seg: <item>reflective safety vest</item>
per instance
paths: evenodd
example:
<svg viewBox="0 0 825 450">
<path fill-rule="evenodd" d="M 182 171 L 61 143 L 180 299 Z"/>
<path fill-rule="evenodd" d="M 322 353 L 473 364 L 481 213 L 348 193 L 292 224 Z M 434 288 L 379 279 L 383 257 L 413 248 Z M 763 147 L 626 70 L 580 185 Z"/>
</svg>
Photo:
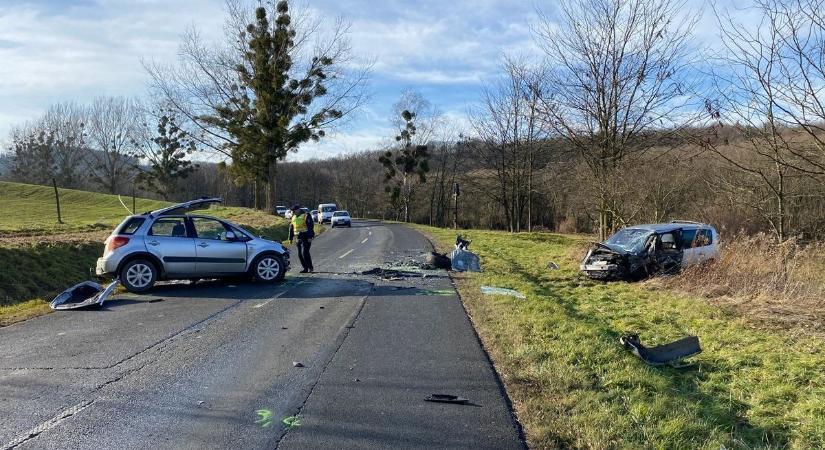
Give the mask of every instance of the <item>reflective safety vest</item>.
<svg viewBox="0 0 825 450">
<path fill-rule="evenodd" d="M 291 220 L 293 231 L 296 235 L 302 232 L 308 232 L 307 218 L 306 214 L 294 214 Z"/>
</svg>

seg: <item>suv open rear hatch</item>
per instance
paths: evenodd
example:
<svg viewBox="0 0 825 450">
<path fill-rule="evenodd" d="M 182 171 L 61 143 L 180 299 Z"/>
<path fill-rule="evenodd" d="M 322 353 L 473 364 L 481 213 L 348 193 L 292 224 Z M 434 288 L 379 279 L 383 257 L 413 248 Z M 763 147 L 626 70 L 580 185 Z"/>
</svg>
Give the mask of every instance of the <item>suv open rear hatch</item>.
<svg viewBox="0 0 825 450">
<path fill-rule="evenodd" d="M 191 211 L 205 209 L 209 208 L 214 203 L 221 203 L 224 201 L 220 198 L 212 198 L 202 197 L 204 198 L 189 201 L 169 206 L 168 207 L 153 211 L 149 213 L 150 216 L 155 217 L 163 215 L 178 215 L 185 214 Z"/>
</svg>

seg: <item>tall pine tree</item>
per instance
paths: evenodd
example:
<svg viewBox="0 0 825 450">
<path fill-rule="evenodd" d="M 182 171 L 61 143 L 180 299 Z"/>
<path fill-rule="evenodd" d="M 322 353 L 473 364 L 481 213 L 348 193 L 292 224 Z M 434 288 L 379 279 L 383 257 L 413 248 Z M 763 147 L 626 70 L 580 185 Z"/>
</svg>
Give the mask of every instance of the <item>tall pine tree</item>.
<svg viewBox="0 0 825 450">
<path fill-rule="evenodd" d="M 323 137 L 325 124 L 342 116 L 342 111 L 332 108 L 323 108 L 310 114 L 310 107 L 316 99 L 327 94 L 325 83 L 327 72 L 335 62 L 332 58 L 322 55 L 313 57 L 305 71 L 294 77 L 293 55 L 296 51 L 296 30 L 292 24 L 287 0 L 280 0 L 276 6 L 277 16 L 273 27 L 268 18 L 265 6 L 255 9 L 255 19 L 240 37 L 246 45 L 242 63 L 235 68 L 239 84 L 233 87 L 230 100 L 215 109 L 216 114 L 203 119 L 225 130 L 235 138 L 235 143 L 230 150 L 233 162 L 232 166 L 235 176 L 250 181 L 261 181 L 267 185 L 267 208 L 275 214 L 277 164 L 301 144 L 311 140 L 316 141 Z"/>
</svg>

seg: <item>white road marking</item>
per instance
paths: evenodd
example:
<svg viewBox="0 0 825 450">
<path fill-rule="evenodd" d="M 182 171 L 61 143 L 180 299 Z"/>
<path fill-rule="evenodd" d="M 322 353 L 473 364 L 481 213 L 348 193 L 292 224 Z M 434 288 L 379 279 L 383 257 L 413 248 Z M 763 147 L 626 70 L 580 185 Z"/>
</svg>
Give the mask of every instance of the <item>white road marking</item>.
<svg viewBox="0 0 825 450">
<path fill-rule="evenodd" d="M 343 254 L 344 255 L 339 256 L 339 259 L 343 259 L 344 258 L 350 254 L 355 250 L 353 249 L 352 249 Z"/>
<path fill-rule="evenodd" d="M 260 308 L 278 298 L 284 294 L 289 290 L 287 289 L 277 294 L 270 299 L 264 302 L 257 305 L 253 306 L 253 308 Z M 300 281 L 299 283 L 295 283 L 297 284 L 301 284 Z"/>
<path fill-rule="evenodd" d="M 369 238 L 365 238 L 365 239 L 361 241 L 361 244 L 363 244 L 367 242 Z"/>
<path fill-rule="evenodd" d="M 24 443 L 40 434 L 57 426 L 62 422 L 74 415 L 79 413 L 97 401 L 97 398 L 79 403 L 59 413 L 50 419 L 23 433 L 10 442 L 0 446 L 0 449 L 5 450 L 12 449 Z"/>
<path fill-rule="evenodd" d="M 372 231 L 370 230 L 368 233 L 368 235 L 372 235 Z"/>
</svg>

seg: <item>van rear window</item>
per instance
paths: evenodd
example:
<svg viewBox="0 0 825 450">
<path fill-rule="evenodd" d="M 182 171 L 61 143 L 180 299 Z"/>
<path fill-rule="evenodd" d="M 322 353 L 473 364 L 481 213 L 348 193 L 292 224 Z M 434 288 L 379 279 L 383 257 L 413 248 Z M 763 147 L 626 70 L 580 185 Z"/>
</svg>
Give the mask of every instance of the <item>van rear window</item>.
<svg viewBox="0 0 825 450">
<path fill-rule="evenodd" d="M 117 228 L 116 234 L 125 235 L 133 235 L 140 227 L 144 222 L 146 218 L 139 217 L 135 217 L 129 219 L 122 223 L 118 229 Z"/>
</svg>

